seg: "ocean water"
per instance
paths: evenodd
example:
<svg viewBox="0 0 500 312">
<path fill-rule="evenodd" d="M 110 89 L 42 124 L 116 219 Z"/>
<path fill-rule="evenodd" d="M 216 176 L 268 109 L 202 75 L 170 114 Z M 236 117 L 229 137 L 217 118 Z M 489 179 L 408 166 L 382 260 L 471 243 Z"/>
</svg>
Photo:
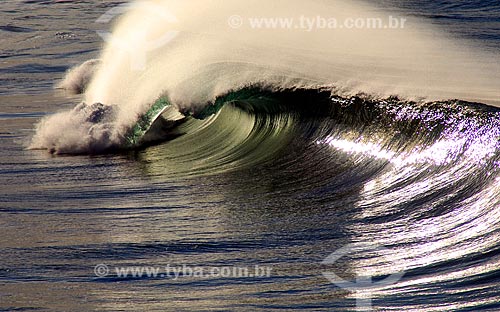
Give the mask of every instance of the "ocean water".
<svg viewBox="0 0 500 312">
<path fill-rule="evenodd" d="M 497 1 L 375 1 L 371 3 L 335 1 L 277 1 L 273 7 L 250 1 L 150 1 L 157 9 L 168 8 L 178 19 L 174 41 L 149 54 L 143 71 L 130 70 L 129 56 L 118 53 L 123 46 L 106 43 L 96 32 L 114 26 L 114 34 L 139 51 L 144 33 L 129 35 L 137 28 L 153 33 L 164 25 L 151 17 L 152 11 L 132 9 L 125 18 L 105 24 L 95 21 L 126 1 L 3 0 L 0 9 L 0 311 L 500 311 L 500 145 L 499 79 L 496 72 L 500 58 L 500 6 Z M 341 8 L 348 14 L 406 16 L 410 29 L 393 32 L 290 31 L 233 29 L 226 24 L 231 15 L 277 17 L 299 14 L 327 16 Z M 68 70 L 95 59 L 82 68 L 67 75 Z M 84 92 L 78 95 L 53 86 L 58 86 Z M 209 274 L 224 268 L 233 274 Z M 248 269 L 249 274 L 234 274 L 237 268 Z M 358 286 L 353 288 L 339 280 L 349 281 Z"/>
</svg>

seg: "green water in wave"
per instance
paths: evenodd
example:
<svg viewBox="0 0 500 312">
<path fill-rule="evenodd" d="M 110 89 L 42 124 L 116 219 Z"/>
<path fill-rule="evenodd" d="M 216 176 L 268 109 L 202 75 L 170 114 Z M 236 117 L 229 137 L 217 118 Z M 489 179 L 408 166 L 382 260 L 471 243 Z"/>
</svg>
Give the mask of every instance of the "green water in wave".
<svg viewBox="0 0 500 312">
<path fill-rule="evenodd" d="M 148 132 L 155 121 L 171 104 L 166 98 L 159 98 L 145 114 L 141 115 L 137 122 L 127 133 L 125 137 L 125 145 L 129 148 L 138 146 L 146 133 Z"/>
<path fill-rule="evenodd" d="M 125 136 L 125 148 L 133 148 L 139 146 L 143 138 L 150 129 L 154 123 L 165 111 L 171 104 L 169 100 L 165 97 L 161 97 L 154 103 L 148 111 L 139 117 L 135 125 L 129 130 Z M 231 92 L 223 96 L 217 98 L 214 103 L 206 106 L 202 111 L 194 113 L 186 113 L 185 116 L 191 116 L 197 119 L 203 120 L 218 113 L 222 108 L 226 104 L 238 101 L 253 102 L 253 103 L 264 102 L 260 104 L 266 103 L 267 98 L 262 96 L 262 90 L 251 88 L 246 88 L 236 92 Z"/>
</svg>

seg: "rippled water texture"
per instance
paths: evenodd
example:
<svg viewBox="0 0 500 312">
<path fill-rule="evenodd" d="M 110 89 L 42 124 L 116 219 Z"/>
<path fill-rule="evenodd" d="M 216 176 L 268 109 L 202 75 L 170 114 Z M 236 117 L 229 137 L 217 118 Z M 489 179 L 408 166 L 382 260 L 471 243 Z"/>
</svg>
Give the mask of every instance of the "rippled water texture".
<svg viewBox="0 0 500 312">
<path fill-rule="evenodd" d="M 371 304 L 374 311 L 500 311 L 500 212 L 499 208 L 500 188 L 500 109 L 459 100 L 418 103 L 397 98 L 375 99 L 332 95 L 331 90 L 291 89 L 274 90 L 261 85 L 232 91 L 218 112 L 205 118 L 192 114 L 167 125 L 166 136 L 133 149 L 113 150 L 103 155 L 53 155 L 45 150 L 28 149 L 37 121 L 62 110 L 72 110 L 83 99 L 53 89 L 69 68 L 98 57 L 104 43 L 95 31 L 103 27 L 94 22 L 100 15 L 122 2 L 55 1 L 3 1 L 0 5 L 0 285 L 0 311 L 356 311 L 356 303 Z M 496 1 L 379 1 L 375 1 L 382 9 L 418 17 L 455 36 L 471 40 L 491 53 L 500 53 L 500 8 Z M 195 276 L 117 277 L 115 267 L 169 267 L 259 267 L 271 269 L 268 276 L 199 278 Z M 351 290 L 338 287 L 323 275 L 331 271 L 347 281 L 370 276 L 376 288 Z M 352 247 L 343 257 L 324 263 L 328 256 L 346 246 Z M 95 266 L 106 265 L 111 271 L 103 278 Z M 383 283 L 401 272 L 405 275 L 392 282 Z"/>
</svg>

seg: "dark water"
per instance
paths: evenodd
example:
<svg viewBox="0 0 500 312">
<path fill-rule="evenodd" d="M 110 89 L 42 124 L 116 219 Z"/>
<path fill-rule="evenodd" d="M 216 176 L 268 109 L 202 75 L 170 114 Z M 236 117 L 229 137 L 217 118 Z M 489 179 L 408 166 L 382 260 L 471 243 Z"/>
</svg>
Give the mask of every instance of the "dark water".
<svg viewBox="0 0 500 312">
<path fill-rule="evenodd" d="M 98 56 L 102 44 L 94 20 L 120 2 L 80 1 L 5 1 L 0 4 L 0 145 L 0 311 L 356 311 L 357 298 L 372 298 L 373 311 L 500 311 L 499 170 L 500 110 L 459 100 L 419 105 L 394 99 L 375 102 L 335 97 L 326 92 L 298 90 L 273 93 L 268 90 L 257 90 L 266 101 L 241 100 L 225 106 L 219 114 L 202 121 L 190 118 L 177 125 L 166 142 L 134 150 L 98 156 L 58 156 L 26 149 L 36 121 L 46 115 L 75 106 L 80 100 L 53 90 L 54 85 L 69 67 Z M 377 1 L 381 6 L 421 17 L 457 36 L 479 41 L 487 50 L 500 50 L 500 7 L 495 1 Z M 196 276 L 167 274 L 166 266 L 197 268 L 265 268 L 271 273 L 254 276 Z M 372 276 L 375 288 L 353 291 L 338 287 L 322 274 L 331 271 L 348 281 L 360 276 Z M 158 276 L 120 277 L 114 269 L 123 267 L 153 267 L 162 269 Z M 328 256 L 346 246 L 356 249 L 332 264 L 321 264 Z M 393 283 L 384 283 L 384 278 L 403 271 L 404 276 Z M 111 271 L 103 278 L 95 267 L 105 264 Z"/>
</svg>

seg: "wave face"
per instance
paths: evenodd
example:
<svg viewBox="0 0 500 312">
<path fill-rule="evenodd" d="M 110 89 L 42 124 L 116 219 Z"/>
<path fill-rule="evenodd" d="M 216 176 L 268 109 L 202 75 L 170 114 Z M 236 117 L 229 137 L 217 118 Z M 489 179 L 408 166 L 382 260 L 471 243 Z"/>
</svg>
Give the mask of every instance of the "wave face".
<svg viewBox="0 0 500 312">
<path fill-rule="evenodd" d="M 139 161 L 149 164 L 146 169 L 151 176 L 168 177 L 175 180 L 191 177 L 222 175 L 232 182 L 220 182 L 219 187 L 229 188 L 247 200 L 244 193 L 257 194 L 264 197 L 252 201 L 285 214 L 299 207 L 334 215 L 332 220 L 321 221 L 322 225 L 338 222 L 356 243 L 375 244 L 388 247 L 380 252 L 361 252 L 345 259 L 349 272 L 361 274 L 369 272 L 378 280 L 401 271 L 407 273 L 399 283 L 370 290 L 378 311 L 432 311 L 439 307 L 453 307 L 453 311 L 496 311 L 499 307 L 500 294 L 498 290 L 499 214 L 500 110 L 494 107 L 460 101 L 448 101 L 419 104 L 394 98 L 372 101 L 357 97 L 347 98 L 332 96 L 329 90 L 292 89 L 278 91 L 262 87 L 252 87 L 229 93 L 222 98 L 225 104 L 217 113 L 204 119 L 188 117 L 169 130 L 169 142 L 151 147 L 139 154 Z M 334 232 L 322 233 L 327 241 Z M 360 292 L 349 295 L 353 297 L 368 295 Z M 234 206 L 245 205 L 242 198 Z M 347 220 L 337 220 L 339 214 Z M 337 311 L 347 311 L 347 305 Z"/>
<path fill-rule="evenodd" d="M 360 253 L 348 259 L 348 270 L 360 274 L 367 272 L 380 279 L 397 272 L 405 271 L 405 277 L 397 283 L 372 290 L 370 294 L 381 311 L 499 310 L 500 297 L 498 286 L 499 267 L 500 191 L 500 109 L 477 103 L 497 104 L 500 97 L 500 69 L 494 55 L 482 52 L 469 41 L 452 38 L 424 24 L 429 12 L 437 8 L 431 3 L 419 7 L 418 18 L 410 18 L 408 28 L 391 31 L 373 30 L 318 32 L 279 30 L 232 29 L 227 26 L 228 16 L 297 16 L 296 12 L 309 16 L 385 16 L 381 7 L 341 1 L 275 1 L 271 8 L 262 1 L 203 1 L 143 1 L 120 20 L 113 32 L 117 39 L 106 46 L 100 61 L 90 61 L 71 71 L 60 87 L 84 92 L 84 102 L 72 110 L 48 117 L 40 123 L 31 147 L 46 149 L 59 154 L 99 153 L 131 148 L 147 149 L 139 154 L 152 175 L 179 179 L 236 172 L 244 177 L 244 190 L 235 188 L 234 193 L 250 191 L 262 195 L 269 207 L 282 207 L 272 197 L 290 193 L 289 207 L 307 204 L 344 213 L 344 230 L 359 243 L 372 243 L 388 247 L 382 252 Z M 150 51 L 140 49 L 148 44 L 144 40 L 161 36 L 166 29 L 175 30 L 177 36 L 167 44 Z M 442 18 L 454 18 L 449 9 L 478 14 L 492 9 L 451 4 L 443 7 Z M 166 10 L 177 18 L 177 23 L 149 16 L 152 8 Z M 137 55 L 148 55 L 139 73 L 131 65 Z M 400 13 L 415 10 L 402 5 Z"/>
</svg>

